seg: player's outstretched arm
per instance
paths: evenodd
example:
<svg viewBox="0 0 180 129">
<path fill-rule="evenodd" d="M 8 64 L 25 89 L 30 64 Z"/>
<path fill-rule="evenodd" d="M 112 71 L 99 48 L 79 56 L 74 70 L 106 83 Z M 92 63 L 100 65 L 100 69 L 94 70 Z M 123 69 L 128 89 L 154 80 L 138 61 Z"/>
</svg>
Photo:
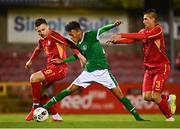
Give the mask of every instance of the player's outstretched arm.
<svg viewBox="0 0 180 129">
<path fill-rule="evenodd" d="M 120 25 L 121 23 L 122 25 L 122 21 L 118 20 L 115 22 L 116 23 L 106 25 L 98 29 L 99 35 L 100 35 L 105 32 L 110 30 L 111 29 Z"/>
<path fill-rule="evenodd" d="M 138 40 L 148 39 L 148 35 L 147 35 L 140 33 L 121 33 L 120 36 L 121 34 L 121 38 L 127 38 L 131 39 Z"/>
<path fill-rule="evenodd" d="M 77 55 L 75 54 L 66 58 L 63 60 L 59 58 L 52 59 L 51 62 L 55 64 L 60 64 L 74 61 L 78 59 L 80 60 L 81 67 L 83 67 L 86 63 L 87 61 L 85 57 L 80 53 Z"/>
<path fill-rule="evenodd" d="M 110 40 L 105 43 L 110 44 L 131 44 L 135 42 L 135 40 L 134 39 L 126 38 L 122 38 L 121 34 L 115 34 L 115 36 L 114 34 Z"/>
<path fill-rule="evenodd" d="M 71 56 L 70 56 L 64 59 L 65 60 L 58 58 L 52 59 L 51 62 L 55 64 L 59 64 L 66 63 L 74 61 L 78 59 L 77 55 L 73 55 Z"/>
</svg>

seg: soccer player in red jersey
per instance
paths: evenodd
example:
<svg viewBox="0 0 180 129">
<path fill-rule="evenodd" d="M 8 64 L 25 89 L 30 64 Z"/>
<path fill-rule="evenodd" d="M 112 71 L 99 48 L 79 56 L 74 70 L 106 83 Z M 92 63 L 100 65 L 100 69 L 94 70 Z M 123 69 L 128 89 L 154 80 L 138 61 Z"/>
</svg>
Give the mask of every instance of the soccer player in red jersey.
<svg viewBox="0 0 180 129">
<path fill-rule="evenodd" d="M 29 121 L 33 119 L 33 114 L 34 108 L 38 107 L 40 104 L 44 104 L 51 99 L 46 95 L 42 95 L 42 89 L 47 88 L 55 81 L 63 79 L 66 75 L 67 71 L 67 65 L 66 63 L 58 65 L 52 62 L 56 61 L 54 60 L 62 59 L 66 58 L 66 47 L 70 47 L 76 55 L 80 60 L 80 62 L 82 65 L 86 63 L 86 59 L 85 58 L 79 51 L 76 46 L 72 42 L 56 32 L 51 30 L 48 25 L 45 19 L 41 18 L 40 18 L 35 21 L 35 28 L 37 32 L 41 38 L 37 46 L 34 50 L 32 55 L 25 65 L 25 68 L 29 69 L 31 67 L 32 63 L 37 57 L 43 49 L 47 57 L 47 67 L 42 70 L 36 72 L 31 75 L 30 80 L 30 81 L 32 88 L 33 105 L 30 113 L 27 115 L 26 120 Z M 52 114 L 52 119 L 55 121 L 61 121 L 62 119 L 61 117 L 57 112 L 54 106 L 53 106 L 49 109 Z"/>
<path fill-rule="evenodd" d="M 138 32 L 139 33 L 125 33 L 115 34 L 108 43 L 109 42 L 116 44 L 126 43 L 127 44 L 133 43 L 136 41 L 140 40 L 143 42 L 144 64 L 145 68 L 143 86 L 143 98 L 147 101 L 152 101 L 156 103 L 161 111 L 165 116 L 167 121 L 173 121 L 175 120 L 172 115 L 173 114 L 175 113 L 176 107 L 175 103 L 176 97 L 175 95 L 163 95 L 162 92 L 164 88 L 164 84 L 165 82 L 168 78 L 170 71 L 170 63 L 168 58 L 167 57 L 165 47 L 164 36 L 162 28 L 157 22 L 157 15 L 156 10 L 152 9 L 148 10 L 144 12 L 143 22 L 145 27 Z"/>
</svg>

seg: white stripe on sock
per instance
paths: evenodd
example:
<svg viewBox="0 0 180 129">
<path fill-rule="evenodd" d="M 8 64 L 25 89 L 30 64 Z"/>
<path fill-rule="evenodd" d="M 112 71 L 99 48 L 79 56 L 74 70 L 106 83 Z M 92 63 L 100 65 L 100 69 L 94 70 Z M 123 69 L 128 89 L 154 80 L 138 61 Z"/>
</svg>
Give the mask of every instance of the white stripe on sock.
<svg viewBox="0 0 180 129">
<path fill-rule="evenodd" d="M 132 112 L 135 110 L 135 107 L 134 107 L 129 111 Z"/>
<path fill-rule="evenodd" d="M 54 96 L 53 99 L 56 103 L 57 101 L 55 97 Z"/>
</svg>

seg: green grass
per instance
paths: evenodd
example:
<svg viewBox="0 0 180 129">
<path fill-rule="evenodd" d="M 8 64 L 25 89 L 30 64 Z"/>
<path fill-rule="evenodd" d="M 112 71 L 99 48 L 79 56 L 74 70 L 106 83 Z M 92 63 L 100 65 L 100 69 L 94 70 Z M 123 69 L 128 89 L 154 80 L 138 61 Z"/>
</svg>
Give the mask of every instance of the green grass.
<svg viewBox="0 0 180 129">
<path fill-rule="evenodd" d="M 77 114 L 71 115 L 67 115 L 63 114 L 62 116 L 64 120 L 65 121 L 61 123 L 57 122 L 51 122 L 51 116 L 47 121 L 43 122 L 37 122 L 33 121 L 27 122 L 24 119 L 26 114 L 0 114 L 0 128 L 180 128 L 180 115 L 176 115 L 174 116 L 176 120 L 175 122 L 168 122 L 164 121 L 165 119 L 163 115 L 157 115 L 159 114 L 153 115 L 141 115 L 146 119 L 151 121 L 144 121 L 138 122 L 140 121 L 135 121 L 133 117 L 130 115 L 122 115 L 118 114 L 116 115 L 112 114 L 108 115 L 105 114 L 101 115 L 81 115 Z"/>
</svg>

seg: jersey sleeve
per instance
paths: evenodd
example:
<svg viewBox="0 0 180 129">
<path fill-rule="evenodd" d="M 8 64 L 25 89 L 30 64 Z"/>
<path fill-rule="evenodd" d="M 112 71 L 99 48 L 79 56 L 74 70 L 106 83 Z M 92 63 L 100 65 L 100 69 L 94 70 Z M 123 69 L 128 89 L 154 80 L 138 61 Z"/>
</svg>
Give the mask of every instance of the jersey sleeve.
<svg viewBox="0 0 180 129">
<path fill-rule="evenodd" d="M 113 44 L 131 44 L 135 42 L 137 40 L 126 38 L 122 38 L 117 35 L 115 36 L 113 36 L 112 40 L 117 41 Z"/>
<path fill-rule="evenodd" d="M 42 49 L 42 43 L 41 45 L 42 41 L 43 40 L 39 40 L 38 44 L 34 50 L 30 58 L 30 60 L 32 60 L 33 61 L 40 53 Z"/>
<path fill-rule="evenodd" d="M 100 35 L 105 32 L 106 32 L 115 27 L 115 25 L 113 24 L 110 24 L 106 25 L 98 29 L 98 35 Z"/>
<path fill-rule="evenodd" d="M 140 40 L 145 39 L 156 39 L 160 37 L 162 33 L 162 30 L 160 26 L 159 25 L 155 26 L 152 30 L 148 31 L 144 31 L 144 29 L 143 29 L 137 33 L 123 33 L 121 34 L 122 38 L 127 38 Z"/>
<path fill-rule="evenodd" d="M 58 41 L 60 43 L 65 45 L 66 46 L 71 48 L 76 55 L 78 55 L 80 52 L 74 43 L 61 35 L 59 33 L 53 32 L 51 33 L 51 37 Z"/>
<path fill-rule="evenodd" d="M 71 55 L 73 56 L 70 56 L 64 59 L 63 62 L 65 63 L 74 61 L 78 59 L 79 58 L 75 55 Z"/>
<path fill-rule="evenodd" d="M 122 33 L 121 36 L 122 38 L 126 38 L 140 40 L 149 38 L 148 37 L 148 36 L 142 33 Z"/>
<path fill-rule="evenodd" d="M 145 35 L 147 35 L 148 39 L 156 39 L 160 38 L 162 33 L 163 33 L 162 28 L 161 29 L 160 25 L 155 26 L 152 30 L 151 30 L 147 32 L 144 32 Z"/>
</svg>

